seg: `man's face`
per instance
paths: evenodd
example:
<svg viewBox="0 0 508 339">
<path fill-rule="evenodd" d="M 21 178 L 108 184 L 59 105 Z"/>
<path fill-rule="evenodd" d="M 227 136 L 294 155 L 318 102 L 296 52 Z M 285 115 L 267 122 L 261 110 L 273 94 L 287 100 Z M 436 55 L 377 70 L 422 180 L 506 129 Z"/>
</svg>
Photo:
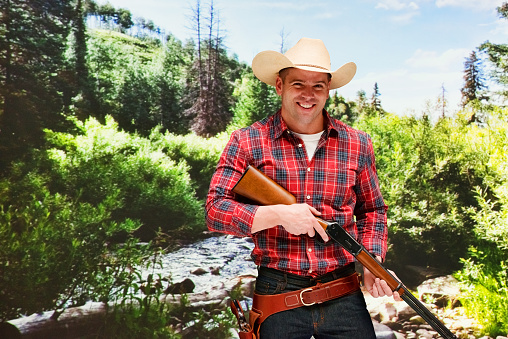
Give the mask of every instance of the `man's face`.
<svg viewBox="0 0 508 339">
<path fill-rule="evenodd" d="M 297 133 L 310 134 L 317 133 L 323 130 L 323 118 L 322 111 L 329 96 L 329 90 L 330 86 L 329 75 L 325 73 L 315 72 L 294 68 L 285 70 L 284 82 L 280 76 L 276 81 L 276 88 L 277 94 L 281 96 L 282 102 L 282 115 L 286 123 L 290 129 Z"/>
</svg>

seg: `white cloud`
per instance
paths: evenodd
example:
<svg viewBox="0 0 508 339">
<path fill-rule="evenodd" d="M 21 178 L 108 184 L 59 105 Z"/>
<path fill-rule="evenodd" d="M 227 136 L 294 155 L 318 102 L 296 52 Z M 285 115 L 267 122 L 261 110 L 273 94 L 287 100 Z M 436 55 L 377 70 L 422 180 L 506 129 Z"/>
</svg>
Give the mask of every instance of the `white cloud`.
<svg viewBox="0 0 508 339">
<path fill-rule="evenodd" d="M 413 1 L 395 0 L 382 0 L 377 3 L 377 4 L 375 8 L 378 8 L 388 10 L 393 10 L 397 11 L 406 10 L 418 10 L 419 8 L 418 4 L 417 3 Z"/>
<path fill-rule="evenodd" d="M 445 51 L 440 54 L 435 51 L 427 51 L 420 49 L 416 50 L 414 54 L 410 58 L 405 61 L 405 64 L 416 69 L 426 69 L 429 71 L 436 71 L 447 72 L 447 71 L 460 69 L 464 63 L 464 59 L 470 54 L 470 50 L 463 48 L 461 49 L 450 49 Z"/>
<path fill-rule="evenodd" d="M 411 22 L 412 18 L 420 14 L 418 13 L 420 12 L 413 11 L 411 12 L 409 12 L 398 15 L 391 16 L 390 19 L 392 22 L 406 24 Z"/>
<path fill-rule="evenodd" d="M 413 17 L 420 14 L 420 8 L 418 4 L 414 1 L 398 0 L 382 0 L 377 3 L 375 8 L 390 11 L 394 11 L 398 13 L 398 14 L 389 17 L 390 21 L 401 24 L 405 24 L 410 23 Z"/>
<path fill-rule="evenodd" d="M 496 7 L 501 6 L 504 0 L 436 0 L 435 4 L 438 8 L 445 7 L 459 7 L 480 10 L 494 10 Z"/>
<path fill-rule="evenodd" d="M 327 8 L 325 3 L 315 2 L 310 3 L 302 1 L 263 1 L 259 2 L 253 2 L 248 4 L 256 7 L 263 8 L 267 8 L 279 10 L 294 11 L 307 11 L 314 10 L 317 8 Z"/>
<path fill-rule="evenodd" d="M 508 23 L 506 19 L 502 18 L 503 19 L 498 19 L 494 24 L 494 28 L 489 32 L 493 35 L 498 35 L 507 36 L 508 34 Z"/>
</svg>

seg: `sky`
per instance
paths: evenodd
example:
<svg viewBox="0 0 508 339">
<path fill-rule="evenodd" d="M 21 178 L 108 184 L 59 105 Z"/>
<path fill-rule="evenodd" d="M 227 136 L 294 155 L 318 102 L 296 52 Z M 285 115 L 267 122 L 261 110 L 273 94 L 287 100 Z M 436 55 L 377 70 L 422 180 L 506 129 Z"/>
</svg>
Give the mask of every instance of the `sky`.
<svg viewBox="0 0 508 339">
<path fill-rule="evenodd" d="M 225 38 L 224 43 L 230 56 L 237 55 L 238 59 L 249 64 L 257 53 L 266 50 L 280 51 L 283 35 L 286 49 L 294 45 L 302 37 L 322 39 L 329 50 L 333 71 L 351 60 L 357 64 L 358 69 L 354 79 L 348 84 L 337 91 L 347 99 L 354 100 L 361 89 L 370 97 L 376 82 L 378 85 L 382 107 L 387 111 L 403 115 L 421 115 L 430 101 L 434 103 L 444 94 L 448 103 L 447 114 L 451 115 L 458 110 L 461 98 L 460 90 L 464 84 L 464 61 L 479 45 L 488 40 L 494 43 L 508 43 L 508 20 L 500 18 L 496 10 L 505 0 L 310 0 L 266 0 L 256 1 L 234 0 L 214 0 Z M 155 24 L 183 41 L 194 37 L 191 16 L 197 0 L 108 0 L 114 7 L 129 9 L 133 16 L 152 20 Z M 201 4 L 206 8 L 207 0 L 201 0 Z M 101 5 L 105 0 L 97 0 Z"/>
</svg>

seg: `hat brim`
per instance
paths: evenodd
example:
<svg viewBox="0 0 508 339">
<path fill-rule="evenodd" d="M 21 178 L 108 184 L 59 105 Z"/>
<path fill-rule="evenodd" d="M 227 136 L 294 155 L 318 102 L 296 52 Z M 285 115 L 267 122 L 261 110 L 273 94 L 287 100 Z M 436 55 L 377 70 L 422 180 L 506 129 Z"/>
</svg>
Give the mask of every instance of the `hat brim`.
<svg viewBox="0 0 508 339">
<path fill-rule="evenodd" d="M 350 82 L 356 73 L 357 68 L 355 63 L 351 62 L 345 64 L 335 71 L 331 72 L 327 70 L 318 67 L 294 65 L 286 56 L 281 53 L 274 51 L 264 51 L 257 54 L 254 58 L 252 64 L 253 73 L 259 80 L 271 86 L 275 86 L 277 76 L 282 69 L 293 67 L 305 70 L 331 74 L 330 89 L 336 89 L 341 87 Z"/>
</svg>

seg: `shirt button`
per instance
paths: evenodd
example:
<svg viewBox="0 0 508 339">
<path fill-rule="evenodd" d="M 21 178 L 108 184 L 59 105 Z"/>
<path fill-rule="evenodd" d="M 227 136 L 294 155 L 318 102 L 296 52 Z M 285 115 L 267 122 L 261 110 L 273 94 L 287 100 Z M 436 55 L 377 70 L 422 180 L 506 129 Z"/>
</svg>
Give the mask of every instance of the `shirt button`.
<svg viewBox="0 0 508 339">
<path fill-rule="evenodd" d="M 312 252 L 312 248 L 308 248 L 308 252 Z"/>
<path fill-rule="evenodd" d="M 298 148 L 299 146 L 301 149 L 302 145 L 303 144 L 298 144 Z"/>
<path fill-rule="evenodd" d="M 312 270 L 307 271 L 310 273 L 308 274 L 310 274 L 314 271 Z"/>
<path fill-rule="evenodd" d="M 310 172 L 311 170 L 311 168 L 307 168 L 307 171 Z"/>
<path fill-rule="evenodd" d="M 309 194 L 306 198 L 309 199 L 311 198 Z"/>
</svg>

